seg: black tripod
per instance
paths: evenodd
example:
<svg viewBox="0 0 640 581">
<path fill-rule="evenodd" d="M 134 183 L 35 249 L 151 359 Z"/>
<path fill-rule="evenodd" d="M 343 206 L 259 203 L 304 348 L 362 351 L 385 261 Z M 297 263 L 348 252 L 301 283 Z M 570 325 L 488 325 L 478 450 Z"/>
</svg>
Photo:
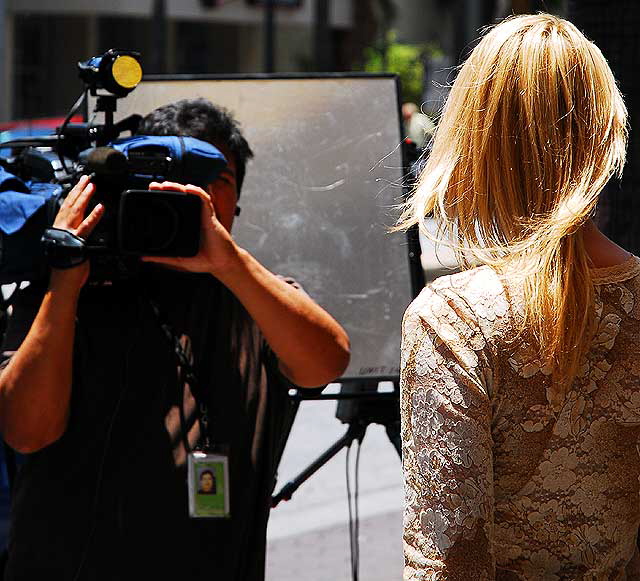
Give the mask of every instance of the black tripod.
<svg viewBox="0 0 640 581">
<path fill-rule="evenodd" d="M 310 396 L 302 395 L 298 391 L 293 398 L 298 401 L 321 400 L 338 400 L 336 416 L 341 422 L 349 425 L 346 433 L 294 478 L 285 484 L 272 498 L 272 507 L 276 506 L 283 500 L 290 500 L 292 496 L 300 486 L 344 448 L 349 448 L 356 439 L 361 444 L 369 424 L 375 423 L 383 425 L 391 442 L 400 457 L 401 455 L 400 423 L 398 393 L 398 386 L 394 383 L 394 391 L 390 393 L 378 393 L 377 388 L 377 382 L 373 383 L 358 382 L 360 383 L 343 385 L 339 394 Z"/>
</svg>

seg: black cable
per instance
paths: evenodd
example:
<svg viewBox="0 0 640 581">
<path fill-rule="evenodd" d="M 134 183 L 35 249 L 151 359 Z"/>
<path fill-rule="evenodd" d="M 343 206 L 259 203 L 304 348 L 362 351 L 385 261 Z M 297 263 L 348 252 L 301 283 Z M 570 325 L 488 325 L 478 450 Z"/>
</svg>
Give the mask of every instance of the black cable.
<svg viewBox="0 0 640 581">
<path fill-rule="evenodd" d="M 69 171 L 66 165 L 62 151 L 62 146 L 61 142 L 66 127 L 83 102 L 86 98 L 87 92 L 85 89 L 70 110 L 62 124 L 57 131 L 58 142 L 56 147 L 59 160 L 65 172 L 69 175 Z"/>
<path fill-rule="evenodd" d="M 347 496 L 349 520 L 350 559 L 352 580 L 357 581 L 357 571 L 355 567 L 354 535 L 352 507 L 349 466 L 349 462 L 352 442 L 350 443 L 347 449 L 345 467 L 346 465 L 346 482 Z"/>
<path fill-rule="evenodd" d="M 185 450 L 185 455 L 189 455 L 191 451 L 191 447 L 188 440 L 188 431 L 184 407 L 184 397 L 185 381 L 182 367 L 180 365 L 177 375 L 177 384 L 179 401 L 177 402 L 179 413 L 180 429 L 182 442 Z"/>
<path fill-rule="evenodd" d="M 359 466 L 361 447 L 362 442 L 358 439 L 358 446 L 356 454 L 355 469 L 355 490 L 354 494 L 355 530 L 354 542 L 355 552 L 355 566 L 357 575 L 359 576 L 359 565 L 360 561 L 359 546 L 359 502 Z"/>
</svg>

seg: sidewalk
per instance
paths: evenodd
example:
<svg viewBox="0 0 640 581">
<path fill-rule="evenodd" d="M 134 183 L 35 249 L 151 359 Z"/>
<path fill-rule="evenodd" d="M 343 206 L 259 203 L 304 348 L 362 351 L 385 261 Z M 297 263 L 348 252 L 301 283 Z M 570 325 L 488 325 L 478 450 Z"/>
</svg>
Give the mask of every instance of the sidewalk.
<svg viewBox="0 0 640 581">
<path fill-rule="evenodd" d="M 303 534 L 281 538 L 269 542 L 267 552 L 267 581 L 351 581 L 348 529 L 347 524 L 341 524 Z M 401 581 L 403 566 L 401 536 L 402 532 L 402 513 L 398 511 L 368 518 L 360 521 L 360 581 Z"/>
<path fill-rule="evenodd" d="M 346 451 L 342 451 L 299 488 L 290 501 L 281 504 L 272 511 L 268 533 L 267 564 L 267 581 L 347 581 L 351 579 L 345 468 Z M 399 581 L 402 577 L 402 482 L 401 463 L 382 426 L 370 425 L 363 442 L 360 460 L 359 493 L 360 521 L 360 581 Z M 300 408 L 280 468 L 279 487 L 297 474 L 346 431 L 346 426 L 334 418 L 336 402 L 304 402 Z M 351 456 L 352 467 L 355 462 L 355 446 Z"/>
</svg>

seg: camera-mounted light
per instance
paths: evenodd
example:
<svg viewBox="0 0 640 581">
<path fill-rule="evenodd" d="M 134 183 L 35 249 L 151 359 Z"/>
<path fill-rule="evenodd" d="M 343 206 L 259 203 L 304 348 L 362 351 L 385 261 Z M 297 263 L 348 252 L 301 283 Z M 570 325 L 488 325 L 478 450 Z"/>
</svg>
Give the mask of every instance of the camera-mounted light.
<svg viewBox="0 0 640 581">
<path fill-rule="evenodd" d="M 78 64 L 80 78 L 84 81 L 92 95 L 96 95 L 98 89 L 102 89 L 118 97 L 123 97 L 129 94 L 142 80 L 142 68 L 139 61 L 140 54 L 134 51 L 111 49 L 100 56 L 96 56 Z"/>
</svg>

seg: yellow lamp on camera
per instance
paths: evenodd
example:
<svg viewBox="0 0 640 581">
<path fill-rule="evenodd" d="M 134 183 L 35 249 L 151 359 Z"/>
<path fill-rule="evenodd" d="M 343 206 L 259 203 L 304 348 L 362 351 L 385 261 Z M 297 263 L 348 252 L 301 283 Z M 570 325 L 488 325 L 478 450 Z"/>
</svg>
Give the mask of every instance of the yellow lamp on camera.
<svg viewBox="0 0 640 581">
<path fill-rule="evenodd" d="M 114 80 L 117 84 L 125 89 L 132 90 L 139 84 L 142 79 L 142 68 L 138 60 L 128 55 L 123 55 L 116 58 L 111 68 L 111 72 Z"/>
<path fill-rule="evenodd" d="M 103 89 L 118 97 L 124 97 L 134 89 L 141 82 L 143 73 L 139 60 L 139 52 L 111 49 L 102 55 L 94 57 L 84 62 L 78 63 L 80 77 L 86 84 L 91 93 L 95 95 L 98 89 Z"/>
</svg>

